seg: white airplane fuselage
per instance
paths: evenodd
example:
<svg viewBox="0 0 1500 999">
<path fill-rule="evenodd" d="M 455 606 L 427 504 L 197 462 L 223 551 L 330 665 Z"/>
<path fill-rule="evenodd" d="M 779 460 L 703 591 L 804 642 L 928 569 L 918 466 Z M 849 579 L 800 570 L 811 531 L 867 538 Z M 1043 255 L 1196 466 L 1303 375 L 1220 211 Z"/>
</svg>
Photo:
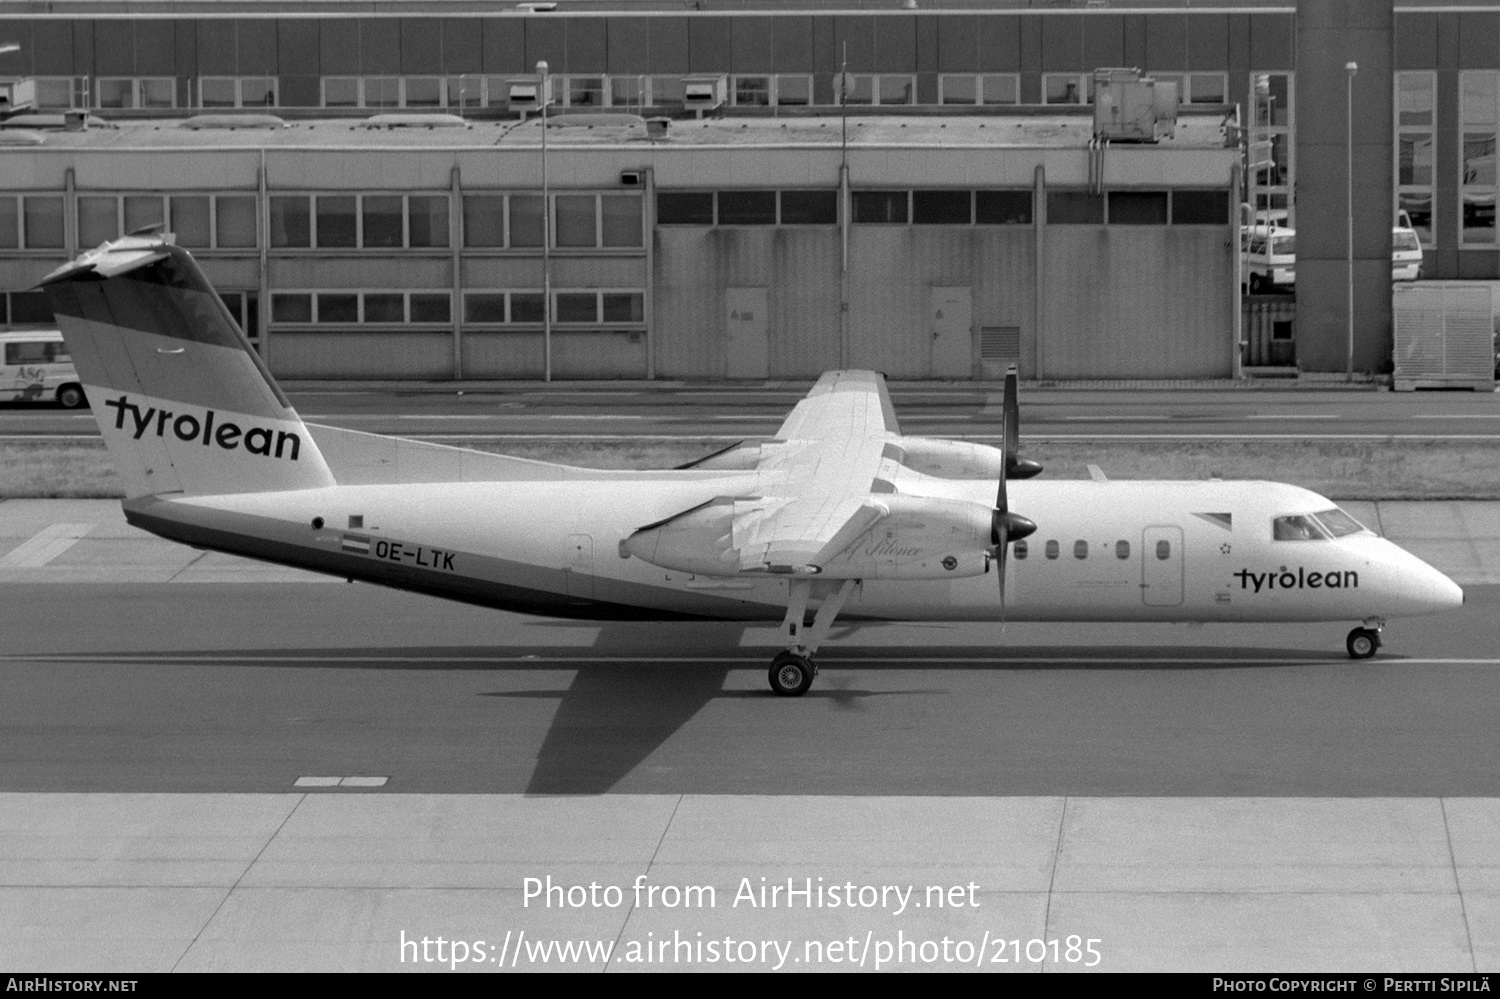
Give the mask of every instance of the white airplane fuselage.
<svg viewBox="0 0 1500 999">
<path fill-rule="evenodd" d="M 189 497 L 141 497 L 124 504 L 131 522 L 173 540 L 324 572 L 499 607 L 567 617 L 781 620 L 788 603 L 788 577 L 760 573 L 705 575 L 668 570 L 622 553 L 621 542 L 642 527 L 719 496 L 754 495 L 767 485 L 753 472 L 596 472 L 575 481 L 444 482 L 440 484 L 350 485 L 288 491 Z M 1041 481 L 1010 482 L 1010 508 L 1036 521 L 1037 531 L 1013 550 L 1007 565 L 1006 619 L 1042 621 L 1342 621 L 1430 613 L 1459 605 L 1463 592 L 1442 573 L 1372 532 L 1306 541 L 1273 541 L 1272 520 L 1279 516 L 1328 510 L 1335 504 L 1298 486 L 1246 481 Z M 884 620 L 997 620 L 1001 610 L 993 568 L 983 575 L 929 581 L 863 579 L 840 616 Z M 993 503 L 994 483 L 906 476 L 918 493 Z M 840 581 L 814 578 L 813 603 L 828 596 Z M 880 538 L 867 535 L 856 545 L 879 545 Z"/>
</svg>

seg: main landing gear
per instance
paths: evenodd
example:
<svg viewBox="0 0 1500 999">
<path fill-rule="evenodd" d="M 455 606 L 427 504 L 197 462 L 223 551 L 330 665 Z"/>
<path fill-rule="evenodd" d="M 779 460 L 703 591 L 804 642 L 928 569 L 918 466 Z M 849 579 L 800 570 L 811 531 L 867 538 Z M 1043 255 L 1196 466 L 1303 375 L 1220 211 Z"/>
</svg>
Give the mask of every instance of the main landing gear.
<svg viewBox="0 0 1500 999">
<path fill-rule="evenodd" d="M 1381 634 L 1384 624 L 1383 619 L 1371 618 L 1364 621 L 1364 626 L 1353 629 L 1347 636 L 1346 645 L 1349 656 L 1353 659 L 1371 659 L 1383 644 Z"/>
<path fill-rule="evenodd" d="M 826 640 L 836 617 L 860 581 L 853 579 L 842 580 L 838 589 L 825 596 L 810 627 L 805 624 L 807 604 L 812 591 L 813 580 L 801 577 L 790 580 L 788 608 L 781 630 L 789 647 L 774 658 L 768 676 L 770 687 L 778 696 L 794 697 L 803 695 L 811 686 L 818 671 L 813 656 L 822 642 Z"/>
</svg>

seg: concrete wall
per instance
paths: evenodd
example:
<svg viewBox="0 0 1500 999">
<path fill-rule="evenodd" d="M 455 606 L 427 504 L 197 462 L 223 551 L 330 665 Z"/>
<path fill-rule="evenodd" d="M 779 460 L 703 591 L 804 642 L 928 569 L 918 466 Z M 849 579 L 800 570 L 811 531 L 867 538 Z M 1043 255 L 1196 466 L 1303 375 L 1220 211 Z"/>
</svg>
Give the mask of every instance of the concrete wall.
<svg viewBox="0 0 1500 999">
<path fill-rule="evenodd" d="M 1355 345 L 1353 365 L 1355 371 L 1389 371 L 1392 346 L 1391 267 L 1393 106 L 1392 63 L 1394 15 L 1391 0 L 1305 0 L 1297 10 L 1296 141 L 1297 185 L 1297 349 L 1299 368 L 1308 371 L 1345 371 L 1348 347 L 1350 269 L 1347 261 L 1348 201 L 1350 185 L 1354 193 L 1353 286 Z M 1349 151 L 1345 62 L 1359 64 L 1353 81 L 1352 178 L 1345 169 Z"/>
</svg>

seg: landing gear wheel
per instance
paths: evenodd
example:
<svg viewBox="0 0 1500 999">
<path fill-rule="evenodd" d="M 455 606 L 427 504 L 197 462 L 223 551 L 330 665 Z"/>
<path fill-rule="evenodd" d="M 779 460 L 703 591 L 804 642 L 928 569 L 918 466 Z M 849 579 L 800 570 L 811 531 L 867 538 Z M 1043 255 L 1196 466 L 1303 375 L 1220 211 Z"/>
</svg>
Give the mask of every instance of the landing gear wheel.
<svg viewBox="0 0 1500 999">
<path fill-rule="evenodd" d="M 65 385 L 57 391 L 57 401 L 62 407 L 70 409 L 77 408 L 83 405 L 85 401 L 84 391 L 78 385 Z"/>
<path fill-rule="evenodd" d="M 780 654 L 774 659 L 768 677 L 771 688 L 778 696 L 790 697 L 801 696 L 811 687 L 816 671 L 811 659 L 793 652 L 788 651 Z"/>
<path fill-rule="evenodd" d="M 1370 629 L 1362 628 L 1354 628 L 1347 636 L 1346 645 L 1349 656 L 1354 659 L 1367 659 L 1373 657 L 1382 644 L 1378 632 Z"/>
</svg>

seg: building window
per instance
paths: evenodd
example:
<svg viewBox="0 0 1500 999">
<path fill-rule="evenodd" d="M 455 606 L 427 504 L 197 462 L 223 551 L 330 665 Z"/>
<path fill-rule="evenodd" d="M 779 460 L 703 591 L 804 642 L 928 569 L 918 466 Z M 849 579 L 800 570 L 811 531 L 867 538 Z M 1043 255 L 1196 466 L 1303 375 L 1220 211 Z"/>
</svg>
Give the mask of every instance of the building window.
<svg viewBox="0 0 1500 999">
<path fill-rule="evenodd" d="M 322 81 L 322 106 L 331 108 L 356 107 L 361 105 L 359 81 L 358 77 L 325 77 Z"/>
<path fill-rule="evenodd" d="M 784 190 L 779 192 L 780 221 L 782 225 L 822 224 L 827 225 L 838 223 L 838 192 L 834 190 Z"/>
<path fill-rule="evenodd" d="M 176 81 L 174 77 L 101 77 L 96 80 L 95 106 L 101 109 L 119 110 L 136 109 L 168 109 L 176 106 Z"/>
<path fill-rule="evenodd" d="M 975 220 L 977 224 L 1033 224 L 1033 191 L 1025 189 L 1011 190 L 979 190 L 975 192 Z"/>
<path fill-rule="evenodd" d="M 1084 191 L 1050 190 L 1047 193 L 1047 223 L 1052 224 L 1102 224 L 1104 220 L 1104 197 Z"/>
<path fill-rule="evenodd" d="M 200 77 L 198 81 L 198 106 L 204 109 L 255 107 L 273 107 L 277 105 L 276 92 L 277 81 L 275 77 Z"/>
<path fill-rule="evenodd" d="M 972 105 L 1013 105 L 1019 103 L 1019 74 L 942 74 L 939 78 L 939 102 L 943 104 Z"/>
<path fill-rule="evenodd" d="M 778 74 L 773 78 L 775 87 L 773 98 L 777 106 L 806 106 L 812 104 L 812 76 L 803 74 Z"/>
<path fill-rule="evenodd" d="M 560 93 L 566 95 L 567 107 L 602 107 L 605 102 L 605 93 L 604 78 L 597 76 L 568 76 L 561 82 L 566 84 L 560 88 Z"/>
<path fill-rule="evenodd" d="M 384 194 L 346 195 L 327 194 L 312 196 L 271 195 L 270 200 L 271 246 L 279 248 L 384 249 L 407 248 L 443 248 L 449 245 L 449 196 Z M 222 247 L 253 244 L 253 199 L 220 198 L 216 207 L 218 245 Z M 239 242 L 248 234 L 250 243 Z"/>
<path fill-rule="evenodd" d="M 562 325 L 597 325 L 601 323 L 628 325 L 644 324 L 644 292 L 637 290 L 561 290 L 553 292 L 553 321 Z M 466 292 L 464 296 L 464 320 L 469 325 L 541 325 L 544 321 L 542 292 L 533 290 Z"/>
<path fill-rule="evenodd" d="M 714 194 L 710 192 L 658 192 L 657 197 L 657 225 L 714 225 Z"/>
<path fill-rule="evenodd" d="M 54 326 L 56 321 L 47 293 L 40 291 L 27 291 L 23 292 L 12 292 L 0 298 L 9 300 L 4 318 L 7 324 L 13 327 L 45 327 Z"/>
<path fill-rule="evenodd" d="M 642 218 L 643 198 L 635 195 L 600 195 L 601 245 L 607 248 L 637 248 L 644 246 Z"/>
<path fill-rule="evenodd" d="M 910 218 L 909 209 L 909 191 L 902 190 L 892 191 L 852 191 L 852 222 L 857 223 L 890 224 L 907 224 Z"/>
<path fill-rule="evenodd" d="M 912 221 L 916 224 L 968 225 L 972 223 L 972 192 L 967 190 L 915 190 L 912 196 Z"/>
<path fill-rule="evenodd" d="M 1436 73 L 1425 72 L 1399 72 L 1395 74 L 1396 144 L 1396 186 L 1397 208 L 1406 211 L 1422 243 L 1429 246 L 1433 245 L 1434 169 L 1434 141 L 1436 90 Z"/>
<path fill-rule="evenodd" d="M 35 107 L 39 110 L 82 108 L 90 106 L 89 91 L 89 77 L 85 76 L 73 77 L 35 77 Z"/>
<path fill-rule="evenodd" d="M 445 291 L 359 291 L 340 290 L 332 291 L 275 292 L 272 297 L 272 321 L 277 324 L 292 325 L 321 324 L 406 326 L 411 325 L 445 325 L 451 321 L 451 295 Z"/>
<path fill-rule="evenodd" d="M 513 195 L 508 198 L 509 247 L 542 247 L 544 222 L 542 197 L 538 195 Z"/>
<path fill-rule="evenodd" d="M 596 195 L 559 195 L 553 196 L 555 226 L 554 231 L 554 245 L 558 247 L 595 247 L 597 243 L 597 210 Z"/>
<path fill-rule="evenodd" d="M 635 108 L 643 108 L 648 104 L 647 81 L 646 76 L 610 76 L 608 80 L 609 103 L 612 107 Z"/>
<path fill-rule="evenodd" d="M 649 78 L 650 84 L 650 105 L 664 110 L 682 109 L 684 105 L 684 89 L 683 78 L 679 76 L 653 76 Z"/>
<path fill-rule="evenodd" d="M 1461 246 L 1495 246 L 1495 218 L 1497 187 L 1496 166 L 1496 137 L 1500 124 L 1500 101 L 1497 97 L 1500 74 L 1493 71 L 1465 71 L 1460 74 L 1460 196 Z"/>
<path fill-rule="evenodd" d="M 220 291 L 219 296 L 235 323 L 246 336 L 253 346 L 259 347 L 259 298 L 256 291 Z"/>
<path fill-rule="evenodd" d="M 497 248 L 505 246 L 505 196 L 465 194 L 463 198 L 464 244 L 469 247 L 492 247 Z"/>
<path fill-rule="evenodd" d="M 1047 104 L 1092 104 L 1093 79 L 1091 74 L 1071 73 L 1073 74 L 1042 74 L 1042 90 L 1043 102 Z"/>
<path fill-rule="evenodd" d="M 900 74 L 848 74 L 849 86 L 844 98 L 844 103 L 850 105 L 915 105 L 915 76 Z"/>
<path fill-rule="evenodd" d="M 1172 225 L 1226 225 L 1229 219 L 1229 196 L 1227 191 L 1217 190 L 1176 189 L 1171 192 Z"/>
<path fill-rule="evenodd" d="M 1166 191 L 1116 191 L 1108 193 L 1108 220 L 1110 225 L 1166 225 L 1168 220 L 1168 196 Z"/>
<path fill-rule="evenodd" d="M 440 77 L 407 77 L 402 80 L 402 98 L 401 105 L 405 107 L 434 109 L 444 106 L 445 93 L 444 80 Z"/>
<path fill-rule="evenodd" d="M 731 80 L 732 103 L 736 106 L 747 107 L 771 106 L 772 102 L 772 94 L 771 77 L 767 75 L 752 75 L 748 76 L 736 75 Z"/>
<path fill-rule="evenodd" d="M 718 225 L 774 225 L 777 220 L 777 200 L 775 191 L 757 191 L 728 190 L 718 192 Z"/>
</svg>

